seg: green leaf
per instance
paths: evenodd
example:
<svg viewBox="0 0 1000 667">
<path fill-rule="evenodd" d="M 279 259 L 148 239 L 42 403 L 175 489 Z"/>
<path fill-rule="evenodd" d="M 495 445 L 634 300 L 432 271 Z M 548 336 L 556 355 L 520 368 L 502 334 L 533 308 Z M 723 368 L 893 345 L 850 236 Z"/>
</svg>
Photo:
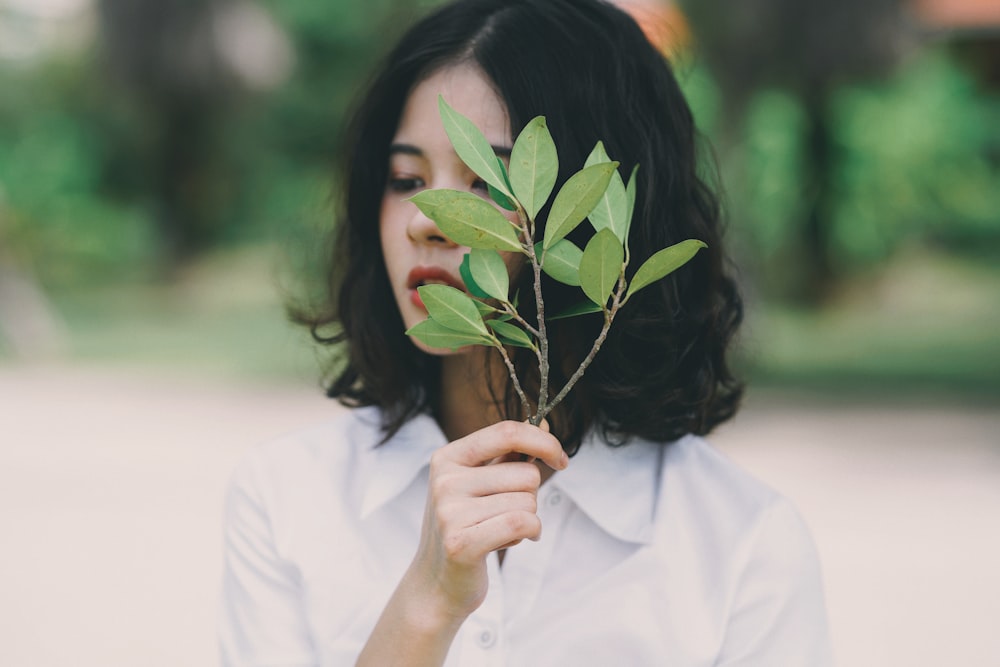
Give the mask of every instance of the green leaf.
<svg viewBox="0 0 1000 667">
<path fill-rule="evenodd" d="M 580 265 L 581 287 L 586 295 L 595 303 L 601 306 L 605 306 L 619 278 L 624 259 L 624 249 L 620 241 L 610 229 L 606 228 L 595 234 L 584 250 Z"/>
<path fill-rule="evenodd" d="M 587 217 L 596 231 L 606 228 L 610 228 L 623 244 L 627 237 L 628 217 L 629 216 L 626 187 L 617 169 L 612 174 L 607 188 L 595 207 Z M 602 142 L 598 142 L 586 161 L 585 166 L 611 162 L 606 152 Z"/>
<path fill-rule="evenodd" d="M 507 267 L 500 255 L 496 251 L 473 248 L 470 253 L 470 270 L 477 285 L 490 296 L 504 302 L 508 299 L 509 279 Z"/>
<path fill-rule="evenodd" d="M 637 163 L 634 167 L 630 175 L 626 188 L 626 217 L 625 236 L 626 248 L 629 232 L 631 227 L 635 204 L 636 196 L 636 177 L 639 166 Z"/>
<path fill-rule="evenodd" d="M 412 336 L 431 348 L 440 349 L 449 349 L 453 350 L 470 345 L 478 345 L 493 346 L 492 342 L 488 337 L 479 335 L 460 333 L 452 330 L 429 318 L 415 325 L 405 332 L 406 334 Z"/>
<path fill-rule="evenodd" d="M 498 337 L 503 343 L 525 348 L 534 349 L 535 345 L 532 339 L 528 333 L 519 327 L 506 321 L 496 320 L 488 320 L 487 325 Z"/>
<path fill-rule="evenodd" d="M 510 158 L 510 181 L 514 194 L 522 204 L 529 218 L 534 220 L 539 210 L 545 205 L 557 181 L 559 164 L 556 147 L 549 132 L 544 116 L 537 116 L 526 125 L 517 138 L 513 146 Z"/>
<path fill-rule="evenodd" d="M 491 185 L 487 184 L 489 194 L 491 199 L 501 207 L 509 211 L 516 211 L 516 206 L 513 201 Z"/>
<path fill-rule="evenodd" d="M 499 172 L 503 178 L 508 190 L 513 193 L 513 189 L 511 185 L 509 174 L 506 166 L 501 158 L 498 155 L 496 159 L 497 160 Z"/>
<path fill-rule="evenodd" d="M 438 99 L 440 112 L 445 130 L 457 154 L 470 169 L 490 185 L 508 197 L 514 196 L 497 164 L 497 156 L 492 146 L 473 122 L 455 110 L 439 95 Z"/>
<path fill-rule="evenodd" d="M 463 292 L 453 287 L 446 285 L 431 284 L 421 286 L 417 288 L 419 295 L 431 318 L 443 326 L 453 331 L 470 335 L 487 335 L 487 331 L 475 302 Z"/>
<path fill-rule="evenodd" d="M 633 277 L 626 295 L 626 299 L 636 292 L 654 282 L 661 279 L 682 266 L 695 256 L 700 249 L 708 246 L 704 242 L 694 239 L 689 239 L 659 251 L 642 264 Z"/>
<path fill-rule="evenodd" d="M 573 286 L 580 286 L 580 263 L 583 253 L 577 246 L 567 239 L 561 239 L 545 252 L 542 267 L 543 271 L 554 279 L 562 283 Z M 538 243 L 535 247 L 536 255 L 540 257 L 543 253 L 542 244 Z"/>
<path fill-rule="evenodd" d="M 570 233 L 594 208 L 607 188 L 612 174 L 618 166 L 618 162 L 607 162 L 586 167 L 569 178 L 557 194 L 548 217 L 543 242 L 543 246 L 547 249 Z"/>
<path fill-rule="evenodd" d="M 502 193 L 491 185 L 487 184 L 490 198 L 500 206 L 509 211 L 517 211 L 517 206 L 516 202 Z M 506 167 L 501 159 L 497 157 L 498 167 L 509 190 L 512 191 L 509 176 L 507 172 Z"/>
<path fill-rule="evenodd" d="M 570 307 L 555 315 L 545 318 L 548 320 L 553 320 L 564 319 L 581 315 L 602 312 L 603 308 L 590 301 L 586 301 Z"/>
<path fill-rule="evenodd" d="M 423 190 L 409 199 L 426 215 L 434 221 L 444 234 L 457 244 L 475 248 L 484 248 L 517 252 L 523 252 L 515 230 L 509 220 L 489 202 L 472 193 L 446 189 Z"/>
<path fill-rule="evenodd" d="M 470 265 L 470 253 L 465 253 L 459 268 L 460 277 L 469 293 L 476 297 L 484 299 L 491 296 L 480 288 L 476 283 L 472 275 Z"/>
<path fill-rule="evenodd" d="M 481 301 L 473 300 L 474 303 L 481 316 L 484 320 L 488 317 L 503 312 Z M 504 314 L 499 317 L 508 319 L 511 317 L 505 314 Z"/>
</svg>

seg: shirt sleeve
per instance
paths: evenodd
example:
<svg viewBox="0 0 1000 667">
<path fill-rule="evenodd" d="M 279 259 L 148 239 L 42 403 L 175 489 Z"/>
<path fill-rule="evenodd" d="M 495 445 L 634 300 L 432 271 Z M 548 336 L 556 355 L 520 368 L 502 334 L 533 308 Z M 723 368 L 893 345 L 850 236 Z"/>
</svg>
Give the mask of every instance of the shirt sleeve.
<svg viewBox="0 0 1000 667">
<path fill-rule="evenodd" d="M 268 509 L 263 501 L 252 461 L 246 460 L 234 473 L 228 488 L 224 513 L 223 575 L 219 629 L 221 660 L 222 667 L 295 667 L 317 665 L 314 647 L 308 631 L 302 602 L 300 578 L 296 569 L 281 557 L 276 547 Z"/>
<path fill-rule="evenodd" d="M 774 502 L 763 517 L 734 597 L 722 651 L 716 667 L 828 667 L 833 664 L 819 560 L 811 537 L 803 521 L 787 501 Z"/>
</svg>

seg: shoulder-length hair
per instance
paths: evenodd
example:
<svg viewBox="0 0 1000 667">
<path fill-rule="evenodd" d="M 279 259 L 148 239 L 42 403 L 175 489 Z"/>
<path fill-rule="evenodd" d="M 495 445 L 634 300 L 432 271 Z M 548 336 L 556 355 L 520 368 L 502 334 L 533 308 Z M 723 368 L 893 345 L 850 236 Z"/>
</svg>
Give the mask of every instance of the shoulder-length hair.
<svg viewBox="0 0 1000 667">
<path fill-rule="evenodd" d="M 587 429 L 596 425 L 611 444 L 625 443 L 631 435 L 666 443 L 687 433 L 704 434 L 735 413 L 743 388 L 727 366 L 726 351 L 742 318 L 742 303 L 733 280 L 726 274 L 718 200 L 699 175 L 697 135 L 692 116 L 669 65 L 627 14 L 599 0 L 459 0 L 434 11 L 407 32 L 382 65 L 358 104 L 348 127 L 342 209 L 330 266 L 328 299 L 315 312 L 295 314 L 296 320 L 309 325 L 317 342 L 344 346 L 326 393 L 349 405 L 377 405 L 383 409 L 387 439 L 415 414 L 438 409 L 439 360 L 418 350 L 408 339 L 390 287 L 380 247 L 378 218 L 388 175 L 389 149 L 408 95 L 415 85 L 441 67 L 462 63 L 478 65 L 505 103 L 514 136 L 536 115 L 545 115 L 560 155 L 560 184 L 581 166 L 599 139 L 626 178 L 638 163 L 636 209 L 630 233 L 631 273 L 656 251 L 687 238 L 702 239 L 709 246 L 679 271 L 637 293 L 617 315 L 606 341 L 582 380 L 550 417 L 553 431 L 573 453 Z M 599 314 L 550 323 L 550 345 L 559 355 L 551 367 L 551 386 L 559 389 L 589 350 L 603 322 Z M 583 300 L 579 290 L 549 280 L 544 285 L 547 312 L 553 313 Z M 526 386 L 538 387 L 537 370 L 529 351 L 519 350 L 515 363 Z M 529 270 L 515 279 L 526 318 L 534 312 Z M 505 416 L 523 420 L 519 402 L 510 387 L 496 402 Z M 592 230 L 582 224 L 570 238 L 583 248 Z"/>
</svg>

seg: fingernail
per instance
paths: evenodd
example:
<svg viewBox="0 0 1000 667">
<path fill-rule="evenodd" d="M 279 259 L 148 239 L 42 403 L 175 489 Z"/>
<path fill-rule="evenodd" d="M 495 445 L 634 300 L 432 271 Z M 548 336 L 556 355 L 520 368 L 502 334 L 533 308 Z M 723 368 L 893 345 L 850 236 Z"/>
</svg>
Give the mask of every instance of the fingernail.
<svg viewBox="0 0 1000 667">
<path fill-rule="evenodd" d="M 569 459 L 569 458 L 565 451 L 563 451 L 561 457 L 561 462 L 562 468 L 564 468 L 568 467 Z"/>
</svg>

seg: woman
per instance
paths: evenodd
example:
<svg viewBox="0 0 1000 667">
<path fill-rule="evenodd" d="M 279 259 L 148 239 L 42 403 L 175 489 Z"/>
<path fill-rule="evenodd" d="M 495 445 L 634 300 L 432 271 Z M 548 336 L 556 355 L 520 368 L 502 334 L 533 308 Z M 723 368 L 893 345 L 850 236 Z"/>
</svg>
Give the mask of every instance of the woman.
<svg viewBox="0 0 1000 667">
<path fill-rule="evenodd" d="M 668 66 L 628 16 L 599 0 L 460 0 L 438 10 L 411 29 L 391 53 L 355 113 L 347 156 L 346 204 L 332 266 L 330 304 L 311 316 L 300 315 L 321 342 L 342 344 L 344 356 L 327 393 L 351 408 L 329 422 L 254 450 L 235 473 L 227 505 L 225 579 L 221 635 L 224 662 L 233 665 L 826 665 L 830 660 L 815 549 L 791 506 L 715 453 L 700 437 L 734 414 L 743 388 L 727 369 L 726 350 L 741 318 L 741 301 L 725 269 L 717 201 L 699 177 L 692 117 Z M 437 113 L 439 95 L 481 129 L 502 159 L 509 154 L 513 138 L 534 115 L 545 115 L 560 156 L 560 182 L 578 169 L 599 139 L 626 175 L 639 163 L 636 211 L 630 234 L 631 268 L 670 244 L 693 237 L 709 244 L 689 265 L 641 292 L 621 310 L 601 351 L 581 382 L 540 428 L 528 425 L 497 353 L 484 347 L 434 351 L 403 333 L 427 316 L 415 288 L 430 282 L 464 288 L 458 269 L 465 252 L 407 199 L 426 188 L 453 188 L 489 197 L 484 183 L 456 156 Z M 553 385 L 558 388 L 584 358 L 601 326 L 600 316 L 552 321 Z M 513 261 L 507 263 L 525 315 L 533 312 L 530 270 Z M 543 285 L 548 313 L 579 301 L 580 290 L 553 283 Z M 523 386 L 538 388 L 538 373 L 528 358 L 514 357 Z M 589 227 L 584 224 L 569 237 L 583 247 Z"/>
</svg>

